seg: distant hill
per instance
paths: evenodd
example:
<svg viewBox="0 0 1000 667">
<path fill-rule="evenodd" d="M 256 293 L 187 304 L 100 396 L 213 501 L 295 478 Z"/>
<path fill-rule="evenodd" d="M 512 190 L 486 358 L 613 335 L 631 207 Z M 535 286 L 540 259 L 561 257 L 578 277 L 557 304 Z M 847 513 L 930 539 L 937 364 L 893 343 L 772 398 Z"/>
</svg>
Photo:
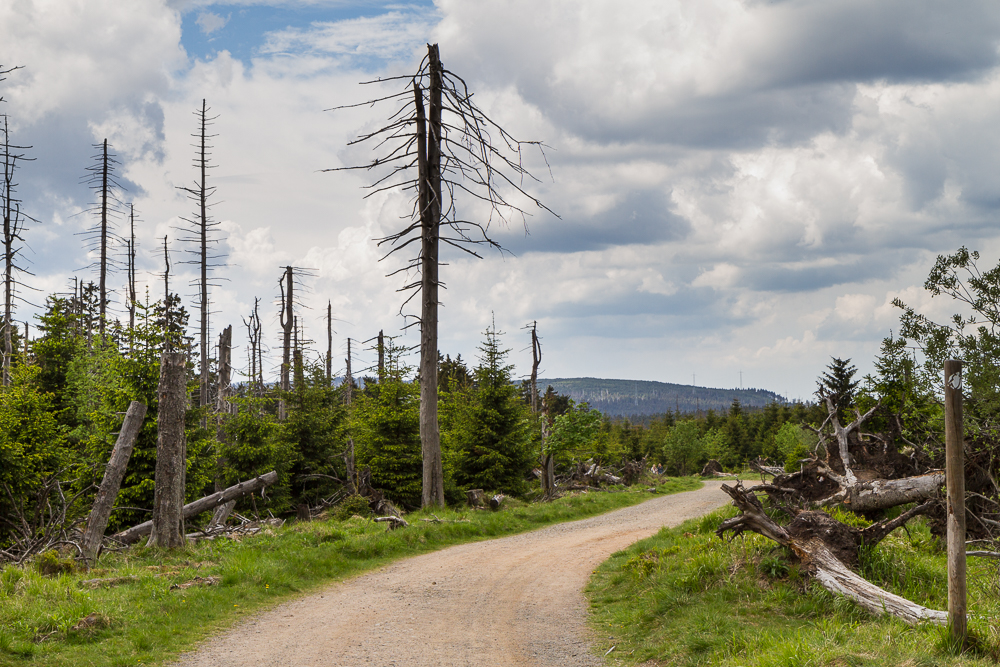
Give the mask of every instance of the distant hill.
<svg viewBox="0 0 1000 667">
<path fill-rule="evenodd" d="M 570 396 L 574 401 L 587 403 L 607 416 L 651 415 L 672 412 L 676 409 L 683 413 L 710 410 L 727 411 L 735 398 L 740 400 L 741 405 L 748 407 L 762 407 L 774 401 L 785 402 L 785 398 L 773 392 L 760 389 L 720 389 L 651 381 L 587 378 L 538 379 L 539 392 L 543 392 L 550 384 L 558 393 Z"/>
</svg>

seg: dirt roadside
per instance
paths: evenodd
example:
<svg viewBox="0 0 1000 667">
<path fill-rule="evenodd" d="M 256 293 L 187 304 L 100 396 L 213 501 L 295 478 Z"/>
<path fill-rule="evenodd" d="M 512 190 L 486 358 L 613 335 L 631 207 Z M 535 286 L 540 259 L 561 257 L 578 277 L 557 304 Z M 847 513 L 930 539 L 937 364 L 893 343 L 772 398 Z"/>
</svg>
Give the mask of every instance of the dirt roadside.
<svg viewBox="0 0 1000 667">
<path fill-rule="evenodd" d="M 583 587 L 594 568 L 613 553 L 657 531 L 663 526 L 673 526 L 725 504 L 728 498 L 719 491 L 720 482 L 710 481 L 700 490 L 664 496 L 603 515 L 504 538 L 458 546 L 400 561 L 382 569 L 334 584 L 320 592 L 265 612 L 214 638 L 173 665 L 177 667 L 281 666 L 298 667 L 420 666 L 495 667 L 538 665 L 567 667 L 601 665 L 603 660 L 591 653 Z"/>
</svg>

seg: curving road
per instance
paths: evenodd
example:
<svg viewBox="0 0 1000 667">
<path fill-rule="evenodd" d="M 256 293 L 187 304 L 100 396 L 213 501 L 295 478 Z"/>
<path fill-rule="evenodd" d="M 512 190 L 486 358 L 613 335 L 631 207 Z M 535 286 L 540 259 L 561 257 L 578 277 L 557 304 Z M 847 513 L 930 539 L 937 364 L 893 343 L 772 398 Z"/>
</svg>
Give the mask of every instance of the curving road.
<svg viewBox="0 0 1000 667">
<path fill-rule="evenodd" d="M 700 490 L 653 498 L 641 504 L 587 519 L 555 525 L 532 532 L 453 547 L 400 561 L 373 572 L 331 585 L 323 591 L 265 612 L 218 636 L 174 664 L 178 667 L 376 666 L 416 667 L 420 666 L 491 667 L 550 665 L 564 667 L 604 664 L 589 649 L 586 602 L 581 592 L 594 568 L 613 553 L 665 527 L 675 525 L 725 504 L 729 499 L 719 491 L 720 482 L 710 481 Z"/>
</svg>

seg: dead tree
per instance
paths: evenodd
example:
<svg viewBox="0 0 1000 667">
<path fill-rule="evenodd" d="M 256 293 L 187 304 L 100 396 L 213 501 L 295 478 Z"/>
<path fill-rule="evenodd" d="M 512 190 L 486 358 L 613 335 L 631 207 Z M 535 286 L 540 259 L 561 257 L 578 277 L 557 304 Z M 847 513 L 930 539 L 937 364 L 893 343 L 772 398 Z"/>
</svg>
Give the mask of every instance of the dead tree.
<svg viewBox="0 0 1000 667">
<path fill-rule="evenodd" d="M 858 551 L 862 546 L 870 548 L 876 545 L 890 533 L 916 515 L 926 513 L 934 503 L 924 503 L 891 520 L 882 520 L 861 531 L 837 521 L 824 512 L 787 510 L 794 517 L 787 526 L 781 526 L 765 514 L 763 507 L 752 491 L 745 489 L 738 483 L 734 488 L 722 484 L 722 488 L 733 500 L 733 504 L 741 511 L 741 515 L 722 522 L 716 532 L 720 538 L 731 532 L 731 539 L 747 531 L 756 532 L 792 550 L 796 556 L 811 569 L 813 575 L 822 586 L 833 593 L 850 598 L 873 614 L 891 614 L 912 625 L 923 622 L 946 624 L 948 616 L 946 612 L 926 608 L 882 589 L 853 572 L 849 566 L 857 563 Z"/>
<path fill-rule="evenodd" d="M 539 339 L 537 335 L 537 322 L 533 321 L 531 328 L 532 358 L 533 359 L 530 380 L 531 402 L 531 409 L 533 413 L 537 413 L 539 409 L 539 395 L 537 389 L 537 382 L 538 370 L 541 359 L 541 347 Z"/>
<path fill-rule="evenodd" d="M 166 352 L 162 355 L 158 393 L 158 432 L 152 528 L 148 545 L 169 548 L 179 547 L 185 545 L 182 510 L 185 493 L 185 410 L 186 406 L 185 375 L 186 358 L 184 352 Z"/>
<path fill-rule="evenodd" d="M 759 486 L 779 502 L 793 503 L 808 510 L 838 506 L 857 512 L 877 511 L 912 502 L 921 502 L 935 497 L 945 481 L 944 471 L 915 469 L 911 460 L 892 449 L 885 438 L 866 438 L 860 429 L 879 406 L 874 407 L 864 414 L 855 410 L 855 419 L 845 427 L 840 424 L 837 406 L 830 396 L 823 396 L 828 415 L 820 429 L 813 429 L 820 437 L 824 458 L 817 457 L 804 463 L 800 471 L 776 476 L 771 483 Z"/>
<path fill-rule="evenodd" d="M 126 245 L 127 255 L 126 259 L 127 271 L 127 306 L 129 314 L 129 327 L 130 331 L 134 329 L 135 325 L 136 301 L 137 297 L 136 292 L 136 269 L 135 265 L 136 249 L 136 243 L 134 226 L 135 220 L 134 204 L 129 203 L 129 237 L 126 241 Z"/>
<path fill-rule="evenodd" d="M 262 341 L 262 327 L 259 315 L 259 298 L 255 298 L 254 309 L 249 318 L 243 318 L 243 322 L 247 329 L 249 345 L 248 353 L 249 359 L 249 376 L 251 391 L 259 396 L 263 394 Z"/>
<path fill-rule="evenodd" d="M 515 140 L 474 104 L 464 80 L 442 66 L 437 45 L 428 45 L 427 55 L 415 75 L 390 79 L 405 82 L 404 90 L 373 101 L 394 101 L 401 104 L 384 127 L 359 137 L 352 144 L 372 141 L 381 152 L 369 165 L 341 169 L 387 169 L 389 173 L 375 178 L 369 195 L 395 188 L 414 194 L 410 223 L 403 229 L 378 241 L 389 246 L 388 256 L 419 241 L 419 252 L 402 268 L 389 274 L 418 271 L 421 278 L 402 287 L 411 292 L 400 308 L 403 314 L 410 300 L 420 294 L 420 309 L 421 351 L 419 369 L 421 389 L 420 420 L 423 466 L 422 506 L 444 505 L 443 471 L 437 408 L 439 249 L 442 242 L 478 257 L 477 244 L 501 248 L 488 234 L 494 217 L 505 223 L 514 214 L 524 215 L 521 200 L 547 210 L 537 199 L 527 194 L 520 183 L 531 175 L 521 163 L 522 147 L 541 144 Z M 460 191 L 489 206 L 488 220 L 473 221 L 459 217 L 454 194 Z"/>
<path fill-rule="evenodd" d="M 347 447 L 343 455 L 348 483 L 348 490 L 352 493 L 357 493 L 355 455 L 355 447 L 353 436 L 349 434 L 348 437 Z M 352 372 L 352 366 L 351 339 L 347 338 L 347 350 L 345 380 L 346 385 L 345 398 L 345 403 L 349 413 L 352 404 L 354 383 Z"/>
<path fill-rule="evenodd" d="M 279 282 L 281 297 L 281 311 L 279 320 L 281 325 L 283 334 L 282 359 L 280 374 L 280 388 L 282 395 L 279 401 L 279 420 L 284 421 L 287 415 L 284 395 L 290 390 L 291 341 L 294 322 L 293 308 L 294 298 L 294 277 L 293 266 L 285 266 L 285 271 Z"/>
<path fill-rule="evenodd" d="M 105 334 L 107 308 L 109 301 L 107 285 L 108 273 L 114 271 L 116 265 L 110 254 L 111 244 L 119 240 L 112 227 L 115 218 L 119 216 L 122 205 L 120 194 L 123 188 L 116 178 L 115 171 L 120 164 L 115 154 L 111 152 L 107 139 L 95 146 L 100 152 L 92 158 L 96 162 L 85 170 L 89 173 L 82 179 L 96 194 L 98 201 L 92 204 L 88 211 L 98 215 L 99 221 L 97 225 L 83 233 L 89 251 L 98 251 L 99 255 L 98 260 L 90 266 L 96 269 L 99 275 L 98 289 L 99 297 L 98 329 L 102 338 Z"/>
<path fill-rule="evenodd" d="M 182 219 L 188 226 L 181 230 L 189 235 L 180 239 L 195 246 L 187 252 L 195 257 L 183 263 L 197 265 L 199 272 L 197 279 L 193 281 L 196 285 L 200 316 L 199 348 L 200 352 L 199 395 L 199 407 L 206 409 L 210 401 L 209 317 L 210 311 L 209 288 L 216 285 L 209 280 L 209 271 L 222 265 L 217 262 L 224 256 L 220 254 L 210 254 L 209 247 L 219 244 L 217 233 L 220 223 L 209 216 L 210 200 L 217 189 L 207 183 L 207 171 L 215 166 L 210 163 L 212 146 L 208 142 L 219 135 L 208 134 L 208 129 L 219 116 L 209 116 L 207 102 L 203 99 L 202 107 L 194 112 L 198 122 L 198 131 L 192 135 L 197 141 L 194 165 L 199 175 L 191 187 L 179 187 L 196 205 L 196 213 L 191 217 Z M 207 427 L 207 413 L 202 419 L 202 427 Z"/>
<path fill-rule="evenodd" d="M 185 520 L 206 511 L 212 510 L 244 496 L 252 494 L 277 481 L 278 475 L 276 471 L 272 471 L 253 479 L 242 482 L 223 490 L 184 505 L 180 512 L 181 520 Z M 139 540 L 142 536 L 151 534 L 153 530 L 153 520 L 137 525 L 113 535 L 111 539 L 124 544 L 130 544 Z"/>
<path fill-rule="evenodd" d="M 22 250 L 24 242 L 22 236 L 26 222 L 37 222 L 22 212 L 21 203 L 16 194 L 15 174 L 20 162 L 32 160 L 34 158 L 26 158 L 23 152 L 31 147 L 13 145 L 11 141 L 7 115 L 3 115 L 3 135 L 2 146 L 3 180 L 0 184 L 0 207 L 3 217 L 4 286 L 4 301 L 2 349 L 2 384 L 7 387 L 10 383 L 10 374 L 11 362 L 14 355 L 13 342 L 13 316 L 18 287 L 24 287 L 17 274 L 31 274 L 19 264 L 18 257 Z"/>
<path fill-rule="evenodd" d="M 103 478 L 90 513 L 81 543 L 81 550 L 83 558 L 90 563 L 96 562 L 100 549 L 103 536 L 109 519 L 136 440 L 141 429 L 146 412 L 146 405 L 139 401 L 132 401 L 129 407 L 114 447 Z"/>
<path fill-rule="evenodd" d="M 328 384 L 332 384 L 332 342 L 333 338 L 332 319 L 332 303 L 328 299 L 327 318 L 327 328 L 328 346 L 326 358 L 326 377 Z"/>
<path fill-rule="evenodd" d="M 377 371 L 379 383 L 383 381 L 385 372 L 385 360 L 384 335 L 383 330 L 380 330 L 377 339 L 378 366 Z"/>
</svg>

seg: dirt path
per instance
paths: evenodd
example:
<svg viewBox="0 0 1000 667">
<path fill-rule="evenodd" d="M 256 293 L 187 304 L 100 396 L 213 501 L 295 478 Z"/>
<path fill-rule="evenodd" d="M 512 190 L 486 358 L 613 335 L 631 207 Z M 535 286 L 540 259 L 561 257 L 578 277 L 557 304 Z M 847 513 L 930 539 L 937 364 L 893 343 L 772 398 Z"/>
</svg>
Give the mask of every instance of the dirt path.
<svg viewBox="0 0 1000 667">
<path fill-rule="evenodd" d="M 661 526 L 673 526 L 726 503 L 718 482 L 709 482 L 700 490 L 655 498 L 642 504 L 595 517 L 509 537 L 458 546 L 400 561 L 381 569 L 328 587 L 324 591 L 266 612 L 217 637 L 176 664 L 181 667 L 253 666 L 258 667 L 452 666 L 456 667 L 546 665 L 565 667 L 603 664 L 589 649 L 586 603 L 581 592 L 594 568 L 616 551 L 656 532 Z"/>
</svg>

